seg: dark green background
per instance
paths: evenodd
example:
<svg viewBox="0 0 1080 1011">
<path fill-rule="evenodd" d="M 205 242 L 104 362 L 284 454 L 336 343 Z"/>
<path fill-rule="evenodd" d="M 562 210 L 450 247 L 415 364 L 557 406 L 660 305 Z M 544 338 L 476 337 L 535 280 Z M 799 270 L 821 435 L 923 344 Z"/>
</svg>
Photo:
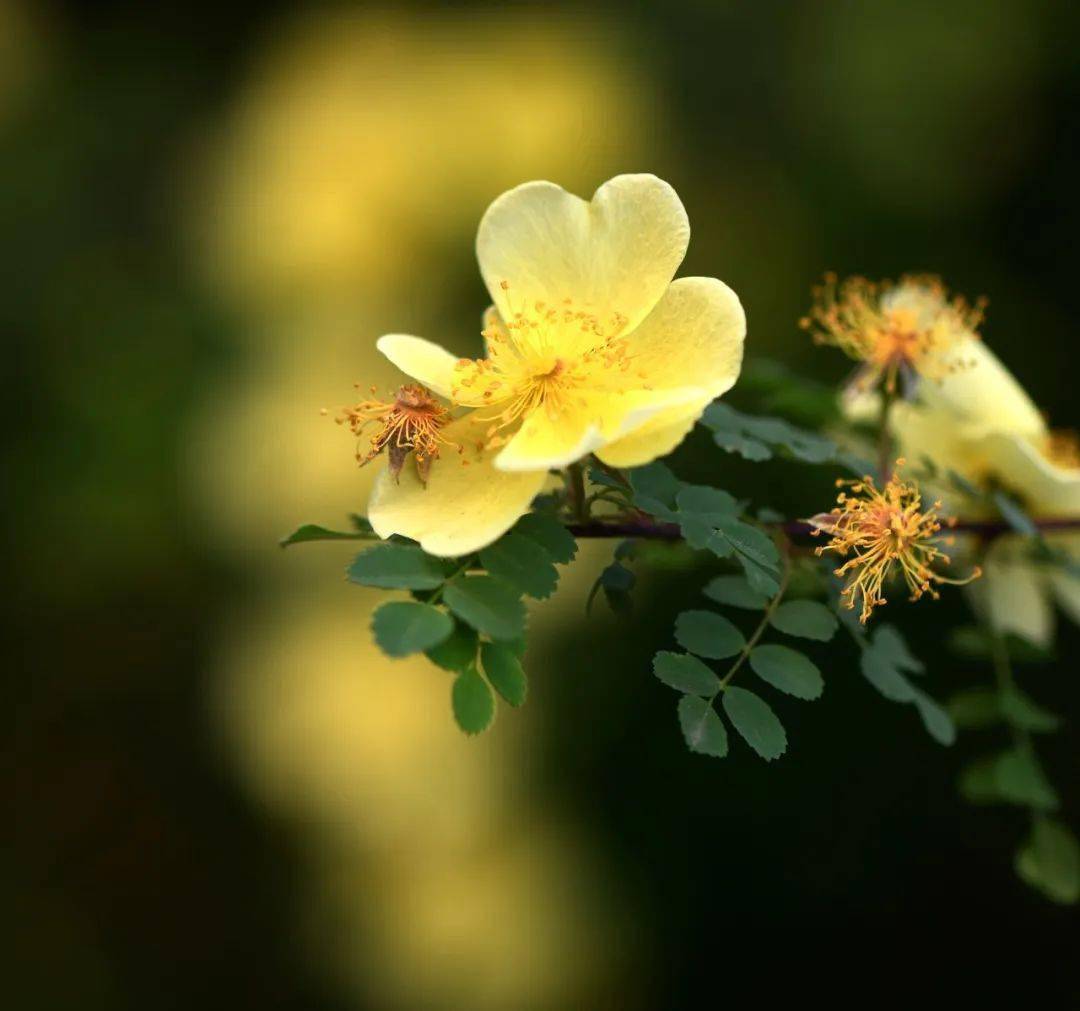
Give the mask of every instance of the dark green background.
<svg viewBox="0 0 1080 1011">
<path fill-rule="evenodd" d="M 351 1003 L 304 965 L 289 941 L 299 866 L 291 833 L 253 806 L 206 729 L 207 662 L 217 615 L 258 588 L 205 547 L 177 491 L 185 419 L 209 377 L 240 368 L 229 310 L 202 288 L 176 245 L 172 169 L 178 139 L 229 102 L 249 48 L 292 5 L 194 2 L 171 10 L 121 3 L 52 4 L 49 24 L 62 43 L 52 71 L 0 124 L 0 213 L 3 263 L 5 555 L 15 570 L 3 641 L 14 705 L 16 843 L 12 857 L 13 965 L 0 989 L 16 1008 L 345 1008 Z M 1077 997 L 1076 912 L 1049 905 L 1013 879 L 1010 854 L 1024 831 L 1019 812 L 965 809 L 951 783 L 970 741 L 946 752 L 923 735 L 910 710 L 884 703 L 856 676 L 850 649 L 835 646 L 827 704 L 776 703 L 798 749 L 771 766 L 738 749 L 721 765 L 688 756 L 674 731 L 674 699 L 648 675 L 648 660 L 697 582 L 666 576 L 643 595 L 632 623 L 610 618 L 566 630 L 560 663 L 529 702 L 542 708 L 544 734 L 533 789 L 552 792 L 570 809 L 657 942 L 614 993 L 582 995 L 583 1006 L 713 1006 L 828 998 L 853 984 L 859 1004 L 900 997 L 936 1003 L 957 986 L 964 1002 Z M 649 168 L 673 182 L 688 205 L 717 209 L 699 220 L 684 273 L 719 274 L 743 296 L 757 347 L 829 382 L 844 375 L 844 361 L 801 345 L 793 325 L 822 269 L 882 275 L 933 269 L 960 291 L 991 296 L 986 336 L 1061 427 L 1074 427 L 1079 209 L 1077 6 L 1063 3 L 895 3 L 825 4 L 671 2 L 609 9 L 638 41 L 636 57 L 659 82 L 679 151 L 657 150 Z M 1044 750 L 1071 824 L 1078 826 L 1076 630 L 1064 630 L 1058 663 L 1024 673 L 1033 695 L 1067 715 L 1069 729 Z M 735 151 L 760 185 L 797 195 L 818 217 L 812 247 L 785 248 L 784 199 L 751 222 L 710 187 L 713 173 Z M 984 675 L 942 650 L 943 635 L 964 613 L 957 596 L 903 617 L 941 696 Z M 731 464 L 729 486 L 760 501 L 802 509 L 830 475 L 794 479 L 792 470 Z M 697 439 L 679 453 L 684 474 L 700 471 L 708 445 Z M 836 9 L 849 7 L 859 31 L 836 36 Z M 477 305 L 477 287 L 462 287 L 461 305 Z"/>
</svg>

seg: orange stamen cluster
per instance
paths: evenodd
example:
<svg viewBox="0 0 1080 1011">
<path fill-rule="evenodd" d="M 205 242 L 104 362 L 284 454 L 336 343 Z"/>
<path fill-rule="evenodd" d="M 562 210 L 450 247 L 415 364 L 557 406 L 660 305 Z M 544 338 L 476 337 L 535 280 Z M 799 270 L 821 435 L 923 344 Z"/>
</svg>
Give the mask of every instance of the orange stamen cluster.
<svg viewBox="0 0 1080 1011">
<path fill-rule="evenodd" d="M 490 423 L 486 433 L 488 448 L 508 442 L 506 430 L 536 410 L 543 409 L 553 421 L 574 407 L 588 408 L 586 392 L 604 389 L 603 372 L 625 373 L 633 366 L 625 338 L 619 337 L 629 323 L 625 316 L 615 311 L 605 320 L 565 299 L 557 306 L 538 300 L 529 308 L 516 309 L 507 321 L 491 313 L 482 332 L 487 350 L 486 359 L 460 359 L 455 368 L 450 393 L 455 404 L 491 410 L 479 418 Z M 500 287 L 508 291 L 509 284 L 503 281 Z"/>
<path fill-rule="evenodd" d="M 934 584 L 962 585 L 978 577 L 982 573 L 977 567 L 967 579 L 951 579 L 934 570 L 933 565 L 950 565 L 950 559 L 938 545 L 952 543 L 952 538 L 938 538 L 942 523 L 937 514 L 940 501 L 923 512 L 920 491 L 915 483 L 904 481 L 894 474 L 880 491 L 869 475 L 857 481 L 837 481 L 837 487 L 848 487 L 851 493 L 841 492 L 837 499 L 838 506 L 829 513 L 812 520 L 815 536 L 823 530 L 831 536 L 829 543 L 816 549 L 817 556 L 831 550 L 847 560 L 833 572 L 849 578 L 840 596 L 846 608 L 853 609 L 861 602 L 860 621 L 866 624 L 875 606 L 886 604 L 884 585 L 896 565 L 902 575 L 914 601 L 926 593 L 936 600 L 939 596 Z"/>
<path fill-rule="evenodd" d="M 402 385 L 390 401 L 370 399 L 344 410 L 336 420 L 340 424 L 347 424 L 358 439 L 368 426 L 376 423 L 379 427 L 370 439 L 366 451 L 358 446 L 356 457 L 361 467 L 387 449 L 391 471 L 397 479 L 408 454 L 413 451 L 418 474 L 425 484 L 432 464 L 440 455 L 440 444 L 454 447 L 459 453 L 462 449 L 439 433 L 451 419 L 450 410 L 439 403 L 429 390 L 419 385 Z"/>
<path fill-rule="evenodd" d="M 836 274 L 826 274 L 822 285 L 813 288 L 814 306 L 798 325 L 811 332 L 814 343 L 836 346 L 851 358 L 865 363 L 857 383 L 865 390 L 883 381 L 888 392 L 895 391 L 898 374 L 906 370 L 936 380 L 968 363 L 954 358 L 946 360 L 943 353 L 965 339 L 975 338 L 984 314 L 985 299 L 970 305 L 961 295 L 951 298 L 939 278 L 926 275 L 906 275 L 896 284 L 890 281 L 874 282 L 862 277 L 850 277 L 839 283 Z"/>
</svg>

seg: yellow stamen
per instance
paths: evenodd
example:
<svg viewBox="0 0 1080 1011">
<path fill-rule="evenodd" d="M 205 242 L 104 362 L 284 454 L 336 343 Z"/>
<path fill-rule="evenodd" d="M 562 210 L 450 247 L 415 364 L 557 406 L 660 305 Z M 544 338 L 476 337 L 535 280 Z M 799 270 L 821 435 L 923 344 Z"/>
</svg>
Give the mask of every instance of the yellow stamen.
<svg viewBox="0 0 1080 1011">
<path fill-rule="evenodd" d="M 858 383 L 864 390 L 882 381 L 890 392 L 895 390 L 898 373 L 909 371 L 931 379 L 940 379 L 967 363 L 957 360 L 944 361 L 943 353 L 963 340 L 976 338 L 986 304 L 981 298 L 972 306 L 961 295 L 951 298 L 939 278 L 926 275 L 905 275 L 897 285 L 890 281 L 874 282 L 855 276 L 838 283 L 836 274 L 825 274 L 824 283 L 813 290 L 815 302 L 808 315 L 799 321 L 801 327 L 811 332 L 815 343 L 836 346 L 851 358 L 865 363 Z"/>
<path fill-rule="evenodd" d="M 951 559 L 937 545 L 951 543 L 951 539 L 937 537 L 943 522 L 938 518 L 939 501 L 924 512 L 917 484 L 901 480 L 895 473 L 881 491 L 869 475 L 858 481 L 837 481 L 838 487 L 848 487 L 851 493 L 841 492 L 837 499 L 838 506 L 829 513 L 812 520 L 815 536 L 823 530 L 831 536 L 829 543 L 816 549 L 817 556 L 831 550 L 844 558 L 852 556 L 834 571 L 836 575 L 849 577 L 840 597 L 847 608 L 854 609 L 861 600 L 860 621 L 866 623 L 875 607 L 886 603 L 883 584 L 897 565 L 914 600 L 927 593 L 936 600 L 939 596 L 934 584 L 964 585 L 982 574 L 978 567 L 965 579 L 950 579 L 931 568 L 934 564 L 949 565 Z"/>
<path fill-rule="evenodd" d="M 620 387 L 612 373 L 626 371 L 630 365 L 626 339 L 619 337 L 629 320 L 618 311 L 605 318 L 575 306 L 569 298 L 555 305 L 541 301 L 519 308 L 512 305 L 509 319 L 490 318 L 483 332 L 488 354 L 480 360 L 460 359 L 456 366 L 450 393 L 454 404 L 492 410 L 479 418 L 489 422 L 487 447 L 493 447 L 509 441 L 507 430 L 533 412 L 542 408 L 553 421 L 570 409 L 588 404 L 583 392 Z M 499 288 L 508 292 L 510 284 L 502 280 Z"/>
</svg>

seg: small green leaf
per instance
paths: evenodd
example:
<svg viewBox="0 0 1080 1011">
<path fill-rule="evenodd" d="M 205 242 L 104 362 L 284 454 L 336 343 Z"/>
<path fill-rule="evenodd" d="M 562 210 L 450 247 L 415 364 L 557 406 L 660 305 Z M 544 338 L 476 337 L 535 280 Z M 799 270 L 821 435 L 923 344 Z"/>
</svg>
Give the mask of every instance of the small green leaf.
<svg viewBox="0 0 1080 1011">
<path fill-rule="evenodd" d="M 744 435 L 738 432 L 726 431 L 716 431 L 713 435 L 713 439 L 717 446 L 729 452 L 733 452 L 738 454 L 748 461 L 757 462 L 767 461 L 772 458 L 773 454 L 771 450 L 764 442 Z"/>
<path fill-rule="evenodd" d="M 680 523 L 684 522 L 684 514 L 694 516 L 708 524 L 713 525 L 719 520 L 735 516 L 738 511 L 738 502 L 729 493 L 710 486 L 692 485 L 684 485 L 677 493 L 676 501 Z"/>
<path fill-rule="evenodd" d="M 1002 718 L 999 696 L 995 691 L 984 688 L 975 688 L 959 692 L 950 698 L 946 707 L 954 723 L 961 728 L 970 729 L 981 729 L 992 726 L 1000 722 Z"/>
<path fill-rule="evenodd" d="M 772 625 L 786 634 L 821 641 L 830 641 L 838 628 L 838 621 L 832 611 L 822 604 L 807 600 L 795 600 L 781 603 L 773 613 L 770 619 Z"/>
<path fill-rule="evenodd" d="M 370 539 L 374 536 L 369 533 L 356 531 L 352 532 L 344 532 L 332 530 L 315 524 L 304 524 L 278 542 L 282 548 L 296 544 L 314 541 L 347 540 L 365 540 Z"/>
<path fill-rule="evenodd" d="M 475 629 L 456 621 L 453 632 L 441 643 L 426 651 L 428 658 L 441 668 L 455 672 L 463 671 L 475 663 L 478 646 L 478 637 Z"/>
<path fill-rule="evenodd" d="M 714 757 L 725 757 L 728 751 L 728 739 L 726 729 L 710 702 L 690 694 L 682 696 L 678 705 L 678 716 L 682 732 L 688 748 L 694 752 Z"/>
<path fill-rule="evenodd" d="M 950 746 L 956 741 L 956 728 L 948 712 L 931 697 L 920 689 L 914 687 L 914 703 L 926 730 L 937 742 L 945 746 Z"/>
<path fill-rule="evenodd" d="M 915 689 L 909 680 L 892 664 L 888 658 L 883 656 L 872 646 L 864 650 L 860 658 L 860 668 L 864 676 L 885 698 L 895 702 L 913 702 L 915 697 Z"/>
<path fill-rule="evenodd" d="M 779 592 L 780 585 L 779 576 L 774 570 L 763 567 L 745 555 L 739 553 L 738 560 L 751 587 L 758 592 L 763 593 L 771 598 Z"/>
<path fill-rule="evenodd" d="M 896 668 L 907 673 L 920 674 L 925 673 L 925 665 L 911 653 L 902 635 L 893 625 L 880 625 L 874 635 L 874 645 L 883 656 L 887 656 Z"/>
<path fill-rule="evenodd" d="M 675 629 L 675 638 L 684 648 L 699 656 L 715 659 L 720 659 L 733 656 L 741 651 L 745 645 L 745 638 L 739 629 L 728 619 L 714 612 L 699 610 L 681 612 L 677 619 Z"/>
<path fill-rule="evenodd" d="M 766 533 L 758 528 L 745 523 L 733 517 L 719 517 L 716 525 L 719 532 L 730 541 L 738 553 L 747 557 L 763 568 L 778 572 L 780 559 L 776 545 Z"/>
<path fill-rule="evenodd" d="M 1017 854 L 1015 864 L 1016 872 L 1023 881 L 1057 903 L 1072 904 L 1080 900 L 1080 844 L 1068 828 L 1056 820 L 1041 817 L 1035 819 L 1030 837 Z"/>
<path fill-rule="evenodd" d="M 748 690 L 736 687 L 728 687 L 723 694 L 723 706 L 725 712 L 743 739 L 764 759 L 772 760 L 783 754 L 787 745 L 786 734 L 782 725 L 770 707 L 760 698 Z"/>
<path fill-rule="evenodd" d="M 527 692 L 527 680 L 519 658 L 515 651 L 506 644 L 485 641 L 481 648 L 481 655 L 484 673 L 497 692 L 511 705 L 517 707 L 524 703 Z"/>
<path fill-rule="evenodd" d="M 538 599 L 544 599 L 552 593 L 557 585 L 558 575 L 548 550 L 539 543 L 521 534 L 509 533 L 479 551 L 480 562 L 492 575 L 498 577 L 528 595 Z"/>
<path fill-rule="evenodd" d="M 665 519 L 672 518 L 672 512 L 681 483 L 665 464 L 655 462 L 645 466 L 632 469 L 627 474 L 633 493 L 634 504 L 647 513 Z"/>
<path fill-rule="evenodd" d="M 705 595 L 719 604 L 752 610 L 762 610 L 768 605 L 769 599 L 766 595 L 752 588 L 744 575 L 724 575 L 714 578 L 704 589 Z"/>
<path fill-rule="evenodd" d="M 1028 806 L 1040 811 L 1053 811 L 1059 807 L 1059 799 L 1033 754 L 1026 750 L 1013 749 L 998 756 L 995 765 L 995 781 L 1002 798 L 1019 805 Z"/>
<path fill-rule="evenodd" d="M 749 655 L 750 666 L 758 676 L 781 691 L 800 699 L 811 700 L 819 698 L 824 690 L 824 682 L 818 667 L 801 653 L 782 645 L 767 644 L 755 647 Z"/>
<path fill-rule="evenodd" d="M 392 657 L 401 657 L 424 651 L 447 639 L 453 631 L 454 623 L 450 616 L 433 606 L 412 601 L 400 602 L 395 601 L 382 604 L 373 614 L 372 627 L 375 641 L 383 652 Z"/>
<path fill-rule="evenodd" d="M 1037 704 L 1017 688 L 1013 687 L 1003 691 L 1000 696 L 1000 710 L 1005 719 L 1014 726 L 1024 730 L 1040 733 L 1048 733 L 1056 731 L 1060 726 L 1061 720 L 1055 715 Z"/>
<path fill-rule="evenodd" d="M 443 561 L 427 554 L 417 545 L 383 543 L 374 546 L 357 556 L 347 570 L 347 578 L 352 582 L 367 586 L 392 589 L 427 590 L 438 588 L 446 579 L 446 569 Z"/>
<path fill-rule="evenodd" d="M 577 545 L 575 538 L 566 527 L 551 515 L 545 513 L 531 512 L 522 517 L 514 527 L 514 532 L 529 538 L 544 547 L 554 562 L 564 564 L 571 562 L 576 555 Z"/>
<path fill-rule="evenodd" d="M 692 695 L 711 696 L 717 692 L 720 686 L 719 678 L 710 668 L 695 656 L 665 651 L 656 653 L 653 662 L 653 670 L 656 677 L 665 684 L 679 691 Z"/>
<path fill-rule="evenodd" d="M 523 602 L 515 589 L 497 577 L 489 575 L 457 576 L 446 585 L 443 599 L 453 613 L 479 631 L 495 639 L 505 640 L 518 638 L 524 634 L 526 614 Z"/>
<path fill-rule="evenodd" d="M 475 669 L 471 668 L 459 675 L 452 684 L 452 706 L 456 722 L 465 733 L 471 735 L 480 733 L 491 724 L 494 714 L 494 698 L 488 685 Z"/>
</svg>

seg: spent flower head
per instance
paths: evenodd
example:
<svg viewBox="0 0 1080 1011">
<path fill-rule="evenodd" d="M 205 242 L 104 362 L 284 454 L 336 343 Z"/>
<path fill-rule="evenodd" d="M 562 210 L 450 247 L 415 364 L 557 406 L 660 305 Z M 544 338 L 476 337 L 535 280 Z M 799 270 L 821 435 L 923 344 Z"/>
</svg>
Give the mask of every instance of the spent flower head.
<svg viewBox="0 0 1080 1011">
<path fill-rule="evenodd" d="M 851 610 L 861 603 L 860 621 L 867 622 L 874 607 L 887 603 L 883 587 L 895 568 L 900 571 L 914 601 L 926 593 L 937 600 L 936 584 L 962 585 L 978 577 L 982 572 L 977 568 L 965 579 L 954 579 L 942 575 L 934 566 L 949 566 L 951 559 L 940 547 L 951 543 L 951 537 L 939 537 L 943 525 L 938 513 L 940 501 L 925 509 L 916 482 L 902 480 L 894 473 L 882 489 L 878 489 L 873 478 L 867 475 L 860 480 L 837 480 L 837 487 L 849 489 L 838 494 L 836 509 L 811 519 L 815 536 L 823 531 L 830 535 L 829 543 L 815 549 L 818 556 L 830 550 L 846 560 L 833 572 L 848 579 L 841 593 L 842 602 Z M 946 520 L 948 526 L 956 521 Z"/>
<path fill-rule="evenodd" d="M 985 301 L 981 299 L 970 305 L 962 296 L 950 296 L 939 278 L 927 275 L 904 275 L 897 284 L 887 280 L 876 282 L 855 275 L 840 282 L 835 274 L 826 274 L 823 283 L 813 289 L 814 304 L 799 326 L 811 332 L 815 343 L 836 346 L 853 359 L 862 362 L 854 383 L 862 391 L 883 383 L 888 392 L 895 392 L 898 376 L 904 380 L 906 390 L 918 376 L 937 381 L 967 364 L 962 354 L 956 354 L 965 342 L 977 339 L 976 329 L 982 321 Z"/>
<path fill-rule="evenodd" d="M 418 476 L 426 484 L 432 462 L 440 456 L 440 446 L 448 446 L 461 451 L 459 447 L 440 432 L 451 420 L 450 410 L 442 405 L 430 391 L 418 384 L 401 385 L 392 400 L 369 399 L 344 409 L 336 419 L 339 424 L 346 424 L 358 439 L 370 425 L 377 426 L 365 450 L 358 444 L 356 458 L 363 467 L 386 449 L 391 473 L 397 481 L 409 452 L 413 453 Z M 376 388 L 372 387 L 370 392 L 374 395 Z"/>
</svg>

